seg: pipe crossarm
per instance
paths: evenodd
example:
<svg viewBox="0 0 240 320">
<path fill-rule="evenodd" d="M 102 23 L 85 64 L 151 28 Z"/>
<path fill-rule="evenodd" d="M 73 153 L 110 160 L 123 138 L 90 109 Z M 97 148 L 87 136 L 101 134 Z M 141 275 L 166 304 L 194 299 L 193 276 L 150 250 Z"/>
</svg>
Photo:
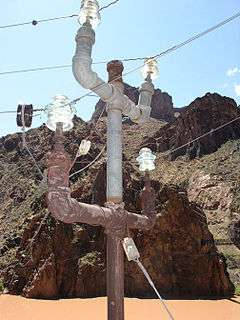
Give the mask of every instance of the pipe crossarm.
<svg viewBox="0 0 240 320">
<path fill-rule="evenodd" d="M 73 62 L 72 67 L 74 76 L 83 88 L 89 89 L 95 93 L 105 102 L 111 105 L 112 108 L 120 110 L 125 115 L 131 118 L 132 121 L 137 122 L 141 122 L 141 119 L 147 119 L 146 113 L 149 114 L 152 95 L 154 94 L 154 88 L 152 83 L 144 83 L 140 90 L 140 104 L 136 106 L 134 102 L 125 95 L 120 92 L 115 86 L 105 82 L 99 77 L 97 73 L 92 70 L 92 49 L 95 42 L 95 33 L 90 23 L 86 22 L 78 31 L 76 38 L 76 52 L 73 58 Z M 147 106 L 147 112 L 145 111 Z"/>
<path fill-rule="evenodd" d="M 145 230 L 149 230 L 153 228 L 156 222 L 156 215 L 141 215 L 129 212 L 127 212 L 128 216 L 128 220 L 127 222 L 128 228 L 132 229 L 136 229 L 144 231 Z"/>
<path fill-rule="evenodd" d="M 59 190 L 51 190 L 48 194 L 48 208 L 54 218 L 65 223 L 71 224 L 72 223 L 84 223 L 95 226 L 101 226 L 105 227 L 105 215 L 110 211 L 106 208 L 102 208 L 94 205 L 91 205 L 79 202 L 71 197 L 70 190 L 63 191 Z"/>
<path fill-rule="evenodd" d="M 48 156 L 48 189 L 47 200 L 48 208 L 52 216 L 58 220 L 68 224 L 75 223 L 84 223 L 95 226 L 101 226 L 105 228 L 106 233 L 117 234 L 124 236 L 124 233 L 127 227 L 135 229 L 148 230 L 155 224 L 155 215 L 151 214 L 141 215 L 126 211 L 121 205 L 110 205 L 107 207 L 102 207 L 79 202 L 71 197 L 71 192 L 69 186 L 69 171 L 72 162 L 68 154 L 61 148 L 57 149 L 55 148 Z"/>
<path fill-rule="evenodd" d="M 47 198 L 48 208 L 51 213 L 53 217 L 65 223 L 86 223 L 92 225 L 106 226 L 105 216 L 111 213 L 110 209 L 106 208 L 102 208 L 99 206 L 87 204 L 79 202 L 71 197 L 71 192 L 69 186 L 69 170 L 71 166 L 71 160 L 67 153 L 63 150 L 53 150 L 48 157 L 48 191 Z"/>
</svg>

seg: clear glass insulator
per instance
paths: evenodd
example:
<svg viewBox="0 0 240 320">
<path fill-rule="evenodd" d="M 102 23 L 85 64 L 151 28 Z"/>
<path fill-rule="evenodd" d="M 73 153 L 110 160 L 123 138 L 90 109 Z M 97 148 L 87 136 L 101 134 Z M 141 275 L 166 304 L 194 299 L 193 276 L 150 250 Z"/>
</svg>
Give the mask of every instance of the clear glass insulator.
<svg viewBox="0 0 240 320">
<path fill-rule="evenodd" d="M 101 21 L 101 17 L 99 11 L 99 5 L 97 1 L 95 0 L 82 0 L 80 12 L 79 17 L 79 22 L 80 24 L 84 24 L 85 22 L 89 21 L 92 26 L 93 30 L 94 29 L 99 25 Z"/>
<path fill-rule="evenodd" d="M 159 72 L 157 60 L 156 59 L 152 59 L 150 58 L 145 60 L 144 67 L 142 69 L 142 74 L 145 80 L 150 74 L 150 78 L 153 80 L 157 79 L 158 75 L 159 77 Z"/>
<path fill-rule="evenodd" d="M 139 168 L 140 171 L 144 171 L 148 170 L 151 171 L 155 169 L 155 164 L 156 156 L 152 153 L 151 149 L 147 148 L 142 148 L 139 153 L 139 157 L 137 159 L 138 162 L 140 167 Z"/>
<path fill-rule="evenodd" d="M 53 131 L 56 131 L 56 124 L 59 123 L 63 123 L 63 131 L 68 131 L 72 129 L 74 125 L 73 124 L 73 118 L 76 112 L 75 107 L 70 104 L 70 101 L 66 96 L 62 95 L 58 95 L 53 98 L 53 102 L 47 106 L 45 111 L 48 119 L 46 124 L 49 129 Z"/>
</svg>

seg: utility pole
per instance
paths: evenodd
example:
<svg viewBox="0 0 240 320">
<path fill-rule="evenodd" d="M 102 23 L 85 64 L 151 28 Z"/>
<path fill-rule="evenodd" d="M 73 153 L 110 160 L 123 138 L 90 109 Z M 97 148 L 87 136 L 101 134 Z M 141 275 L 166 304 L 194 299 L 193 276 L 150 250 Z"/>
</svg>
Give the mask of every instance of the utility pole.
<svg viewBox="0 0 240 320">
<path fill-rule="evenodd" d="M 122 162 L 122 110 L 110 104 L 107 105 L 107 203 L 120 204 L 124 201 L 123 200 Z M 122 244 L 122 238 L 115 235 L 107 235 L 107 284 L 108 306 L 108 316 L 109 320 L 120 320 L 124 319 L 124 254 Z M 112 61 L 108 63 L 107 68 L 109 75 L 109 82 L 123 94 L 124 86 L 122 80 L 123 64 L 119 61 Z M 123 235 L 127 230 L 122 230 Z"/>
<path fill-rule="evenodd" d="M 107 190 L 106 194 L 107 202 L 105 207 L 81 203 L 71 198 L 71 194 L 69 186 L 69 173 L 71 166 L 70 158 L 61 145 L 64 128 L 71 128 L 72 111 L 70 107 L 62 104 L 62 98 L 50 106 L 49 113 L 50 118 L 49 129 L 57 128 L 55 138 L 55 146 L 48 157 L 48 184 L 49 190 L 47 198 L 48 208 L 54 218 L 67 223 L 86 223 L 90 225 L 98 225 L 104 227 L 107 235 L 107 284 L 108 306 L 108 320 L 124 320 L 124 256 L 122 240 L 127 236 L 127 229 L 150 230 L 154 225 L 156 220 L 155 209 L 155 194 L 152 188 L 148 174 L 146 176 L 145 187 L 141 195 L 142 215 L 129 212 L 124 209 L 123 196 L 122 165 L 122 114 L 126 115 L 134 122 L 141 123 L 149 119 L 151 108 L 151 100 L 154 93 L 154 87 L 152 83 L 152 79 L 158 71 L 156 61 L 152 59 L 147 60 L 144 67 L 144 77 L 145 81 L 140 88 L 140 94 L 138 106 L 124 94 L 124 85 L 122 79 L 123 66 L 121 62 L 115 60 L 108 63 L 109 83 L 104 82 L 92 69 L 92 49 L 95 42 L 95 33 L 92 27 L 97 25 L 100 19 L 99 6 L 96 0 L 88 1 L 82 0 L 80 19 L 82 25 L 78 31 L 76 38 L 76 52 L 73 58 L 73 73 L 76 79 L 83 88 L 89 89 L 98 95 L 107 105 Z M 151 150 L 147 149 L 140 158 L 143 163 L 151 162 Z M 65 107 L 66 124 L 63 116 Z"/>
<path fill-rule="evenodd" d="M 70 224 L 73 223 L 86 223 L 90 225 L 104 227 L 107 238 L 107 283 L 108 305 L 108 320 L 124 320 L 124 260 L 122 242 L 126 234 L 127 228 L 131 229 L 150 230 L 154 225 L 156 220 L 155 209 L 155 193 L 151 186 L 148 178 L 145 182 L 145 187 L 141 194 L 142 215 L 137 214 L 126 211 L 122 203 L 121 190 L 115 189 L 108 191 L 108 202 L 104 208 L 97 205 L 92 205 L 79 202 L 72 198 L 69 186 L 69 172 L 71 168 L 72 161 L 70 157 L 64 149 L 64 140 L 63 131 L 64 123 L 57 122 L 53 149 L 48 155 L 47 165 L 48 167 L 48 192 L 47 197 L 48 209 L 53 217 L 60 221 Z M 115 177 L 120 178 L 119 186 L 122 186 L 122 177 L 118 173 Z M 111 178 L 109 183 L 113 182 L 113 178 Z M 112 171 L 108 171 L 108 176 L 111 172 Z M 121 157 L 117 160 L 121 161 Z"/>
</svg>

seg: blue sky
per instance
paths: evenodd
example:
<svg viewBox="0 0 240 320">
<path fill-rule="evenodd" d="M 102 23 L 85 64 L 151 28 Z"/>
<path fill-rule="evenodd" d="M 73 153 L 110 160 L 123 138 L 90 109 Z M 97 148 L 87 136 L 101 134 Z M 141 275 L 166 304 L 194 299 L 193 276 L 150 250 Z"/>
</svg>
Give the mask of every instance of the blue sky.
<svg viewBox="0 0 240 320">
<path fill-rule="evenodd" d="M 215 24 L 240 10 L 240 0 L 136 0 L 120 0 L 117 4 L 102 12 L 102 21 L 96 31 L 96 43 L 93 54 L 94 61 L 108 60 L 152 55 L 162 51 Z M 222 28 L 159 60 L 160 77 L 155 81 L 155 86 L 169 93 L 173 98 L 174 106 L 179 107 L 187 105 L 197 97 L 203 95 L 207 92 L 216 92 L 233 98 L 240 104 L 240 18 Z M 79 25 L 76 19 L 68 19 L 50 23 L 42 23 L 35 27 L 31 25 L 16 28 L 0 29 L 1 48 L 0 53 L 0 72 L 5 71 L 26 68 L 65 64 L 70 64 L 75 48 L 74 38 Z M 75 80 L 70 69 L 0 76 L 1 94 L 1 110 L 15 110 L 18 102 L 32 103 L 36 106 L 44 106 L 50 102 L 53 96 L 60 93 L 68 96 L 71 100 L 85 93 Z M 79 13 L 80 0 L 43 0 L 39 1 L 25 0 L 1 0 L 0 24 L 3 25 L 36 19 Z M 77 105 L 78 115 L 87 121 L 91 116 L 97 99 L 92 97 L 86 99 Z M 1 122 L 0 136 L 18 131 L 15 122 L 15 115 L 0 115 Z M 125 82 L 138 87 L 142 80 L 140 72 L 136 72 L 125 77 Z M 98 65 L 93 68 L 106 80 L 107 76 L 105 65 Z M 140 62 L 127 62 L 125 66 L 125 71 L 138 66 Z M 34 120 L 34 126 L 38 126 L 45 120 L 44 116 Z M 99 0 L 100 7 L 106 4 L 111 0 Z"/>
</svg>

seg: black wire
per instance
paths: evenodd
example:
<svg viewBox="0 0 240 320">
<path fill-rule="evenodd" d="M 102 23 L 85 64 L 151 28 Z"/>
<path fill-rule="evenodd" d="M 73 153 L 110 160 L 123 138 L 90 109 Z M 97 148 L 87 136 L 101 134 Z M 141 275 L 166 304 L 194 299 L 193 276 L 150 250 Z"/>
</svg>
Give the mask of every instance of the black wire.
<svg viewBox="0 0 240 320">
<path fill-rule="evenodd" d="M 21 69 L 17 70 L 7 71 L 0 72 L 0 75 L 8 75 L 22 73 L 34 72 L 39 71 L 54 70 L 61 69 L 70 68 L 73 66 L 70 64 L 66 65 L 47 66 L 40 67 L 25 69 Z M 139 61 L 140 60 L 142 61 L 148 58 L 146 57 L 139 57 L 135 58 L 131 58 L 117 59 L 120 60 L 123 62 Z M 107 64 L 111 59 L 108 60 L 96 62 L 93 62 L 93 65 Z"/>
<path fill-rule="evenodd" d="M 15 113 L 16 115 L 17 111 L 15 110 L 16 111 L 10 110 L 9 111 L 7 110 L 3 111 L 0 111 L 0 114 L 14 114 Z M 45 108 L 40 108 L 38 109 L 34 109 L 33 112 L 43 111 L 44 109 Z"/>
<path fill-rule="evenodd" d="M 71 18 L 78 16 L 77 14 L 74 14 L 70 15 L 57 17 L 46 19 L 34 20 L 26 22 L 14 24 L 12 24 L 0 26 L 0 29 L 4 29 L 9 28 L 22 26 L 26 25 L 30 25 L 31 24 L 35 26 L 40 23 L 45 22 L 55 21 L 57 20 Z"/>
<path fill-rule="evenodd" d="M 1 111 L 0 114 L 6 114 L 17 113 L 16 109 L 15 111 Z"/>
<path fill-rule="evenodd" d="M 215 30 L 236 19 L 240 17 L 240 12 L 238 12 L 238 13 L 225 20 L 214 26 L 190 38 L 185 41 L 166 50 L 162 52 L 151 57 L 150 58 L 158 59 L 159 58 L 177 50 L 198 39 Z M 34 72 L 38 71 L 51 70 L 58 69 L 69 68 L 73 65 L 68 65 L 48 66 L 44 67 L 40 67 L 28 69 L 17 70 L 0 72 L 0 75 L 5 75 L 21 73 Z M 118 59 L 123 62 L 138 61 L 142 61 L 149 58 L 150 57 L 138 57 L 134 58 L 130 58 Z M 105 64 L 110 61 L 108 60 L 106 61 L 95 62 L 92 64 Z M 124 74 L 124 75 L 128 75 L 128 74 L 137 70 L 141 68 L 143 66 L 140 66 L 140 67 L 133 70 Z M 79 101 L 76 98 L 73 102 L 76 100 Z"/>
<path fill-rule="evenodd" d="M 21 73 L 33 72 L 40 71 L 48 70 L 59 69 L 68 68 L 72 66 L 70 65 L 60 65 L 56 66 L 51 66 L 39 67 L 27 69 L 22 69 L 18 70 L 8 71 L 0 72 L 0 75 L 5 75 Z"/>
<path fill-rule="evenodd" d="M 65 19 L 77 17 L 80 16 L 77 14 L 71 14 L 73 15 L 69 15 L 63 16 L 50 18 L 46 19 L 42 19 L 36 20 L 34 19 L 31 21 L 19 23 L 6 25 L 0 26 L 0 29 L 3 29 L 17 27 L 21 26 L 28 25 L 32 24 L 34 26 L 38 25 L 39 23 L 50 22 Z M 121 0 L 115 0 L 107 5 L 100 8 L 99 11 L 101 11 L 108 8 L 113 5 L 120 1 Z"/>
<path fill-rule="evenodd" d="M 234 20 L 240 17 L 240 12 L 238 12 L 238 13 L 225 20 L 214 26 L 194 36 L 179 44 L 172 47 L 167 50 L 156 55 L 150 58 L 156 59 L 164 55 L 174 51 L 182 47 L 207 34 L 217 29 Z"/>
<path fill-rule="evenodd" d="M 163 56 L 164 56 L 180 48 L 207 34 L 211 32 L 236 19 L 240 17 L 240 12 L 238 12 L 238 13 L 228 18 L 214 26 L 190 38 L 185 41 L 166 50 L 154 56 L 148 57 L 148 59 L 158 59 Z M 121 78 L 141 69 L 146 64 L 144 64 L 127 72 L 115 78 L 113 81 L 115 81 Z M 77 98 L 71 101 L 70 104 L 74 104 L 76 103 L 87 96 L 93 92 L 89 90 L 89 92 L 80 97 Z M 109 83 L 104 83 L 99 85 L 92 89 L 99 89 L 107 85 L 111 84 L 111 80 Z M 142 60 L 147 58 L 135 58 L 137 59 L 141 59 Z"/>
<path fill-rule="evenodd" d="M 99 12 L 105 9 L 106 9 L 120 1 L 121 0 L 116 0 L 110 3 L 105 6 L 101 7 L 99 10 Z"/>
</svg>

